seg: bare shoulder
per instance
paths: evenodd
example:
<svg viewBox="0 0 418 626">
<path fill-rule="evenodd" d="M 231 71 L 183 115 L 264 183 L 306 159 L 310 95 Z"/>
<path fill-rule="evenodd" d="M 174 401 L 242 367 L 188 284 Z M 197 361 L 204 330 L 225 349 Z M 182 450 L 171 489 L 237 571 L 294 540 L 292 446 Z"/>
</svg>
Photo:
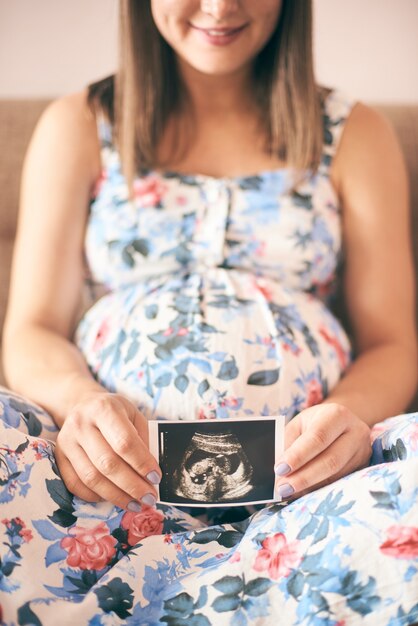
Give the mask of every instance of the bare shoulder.
<svg viewBox="0 0 418 626">
<path fill-rule="evenodd" d="M 394 175 L 405 175 L 404 159 L 397 135 L 389 119 L 382 112 L 359 101 L 353 108 L 347 120 L 333 166 L 332 175 L 333 181 L 338 191 L 343 193 L 345 188 L 355 180 L 360 180 L 364 177 L 380 173 L 380 177 L 384 176 L 385 172 L 390 172 Z"/>
<path fill-rule="evenodd" d="M 56 125 L 60 126 L 62 130 L 81 131 L 92 130 L 95 124 L 94 115 L 88 103 L 87 96 L 87 89 L 81 91 L 66 95 L 52 101 L 46 108 L 41 117 L 41 123 L 52 126 Z M 67 128 L 69 124 L 72 128 Z"/>
<path fill-rule="evenodd" d="M 93 178 L 97 176 L 100 170 L 100 157 L 95 116 L 87 100 L 87 89 L 64 96 L 53 101 L 48 105 L 42 114 L 33 135 L 29 151 L 36 151 L 40 157 L 45 153 L 54 153 L 58 159 L 63 158 L 68 163 L 79 163 L 79 169 L 83 168 L 86 173 Z"/>
</svg>

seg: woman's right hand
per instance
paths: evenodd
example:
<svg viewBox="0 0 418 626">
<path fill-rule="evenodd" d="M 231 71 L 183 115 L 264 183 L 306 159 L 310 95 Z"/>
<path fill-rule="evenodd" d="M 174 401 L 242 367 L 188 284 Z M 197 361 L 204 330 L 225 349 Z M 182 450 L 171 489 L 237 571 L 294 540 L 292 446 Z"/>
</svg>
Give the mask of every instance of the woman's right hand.
<svg viewBox="0 0 418 626">
<path fill-rule="evenodd" d="M 71 493 L 87 501 L 94 502 L 106 500 L 124 509 L 139 511 L 142 505 L 153 506 L 156 501 L 156 493 L 153 485 L 160 483 L 161 471 L 156 460 L 150 453 L 148 447 L 148 433 L 146 419 L 130 401 L 121 394 L 105 392 L 90 392 L 76 404 L 66 418 L 57 438 L 55 453 L 58 467 L 65 485 Z"/>
</svg>

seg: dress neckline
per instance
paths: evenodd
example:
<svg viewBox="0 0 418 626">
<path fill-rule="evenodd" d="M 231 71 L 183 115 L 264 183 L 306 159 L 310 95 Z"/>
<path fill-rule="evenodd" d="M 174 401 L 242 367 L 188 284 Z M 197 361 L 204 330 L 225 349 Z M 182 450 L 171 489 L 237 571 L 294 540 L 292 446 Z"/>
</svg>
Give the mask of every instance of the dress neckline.
<svg viewBox="0 0 418 626">
<path fill-rule="evenodd" d="M 280 178 L 287 177 L 290 173 L 294 172 L 294 168 L 285 165 L 284 167 L 261 170 L 251 174 L 246 174 L 226 176 L 218 176 L 200 173 L 186 172 L 175 171 L 177 170 L 144 169 L 136 175 L 139 178 L 153 176 L 166 180 L 172 179 L 186 182 L 190 182 L 214 184 L 219 184 L 219 185 L 231 183 L 241 184 L 246 182 L 250 183 L 256 179 Z"/>
</svg>

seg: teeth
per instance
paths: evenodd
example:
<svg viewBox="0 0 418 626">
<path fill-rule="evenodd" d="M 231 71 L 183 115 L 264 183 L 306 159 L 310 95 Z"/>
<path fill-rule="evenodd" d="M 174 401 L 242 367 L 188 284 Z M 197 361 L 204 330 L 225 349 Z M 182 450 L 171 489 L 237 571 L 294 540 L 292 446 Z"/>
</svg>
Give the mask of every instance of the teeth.
<svg viewBox="0 0 418 626">
<path fill-rule="evenodd" d="M 210 36 L 223 36 L 231 33 L 233 31 L 221 31 L 213 30 L 209 30 L 207 31 Z"/>
</svg>

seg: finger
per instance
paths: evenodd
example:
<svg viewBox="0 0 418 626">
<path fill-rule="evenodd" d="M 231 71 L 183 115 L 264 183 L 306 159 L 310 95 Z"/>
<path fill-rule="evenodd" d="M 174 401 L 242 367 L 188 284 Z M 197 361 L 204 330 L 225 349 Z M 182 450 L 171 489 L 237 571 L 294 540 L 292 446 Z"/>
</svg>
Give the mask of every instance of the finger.
<svg viewBox="0 0 418 626">
<path fill-rule="evenodd" d="M 71 452 L 71 462 L 76 473 L 82 482 L 90 491 L 94 491 L 105 500 L 110 502 L 123 509 L 134 511 L 141 511 L 141 503 L 152 507 L 155 503 L 155 497 L 149 498 L 144 500 L 144 495 L 140 503 L 114 484 L 111 480 L 101 474 L 97 468 L 92 464 L 89 458 L 82 448 L 77 445 Z"/>
<path fill-rule="evenodd" d="M 291 445 L 286 449 L 280 461 L 275 468 L 276 475 L 283 476 L 294 472 L 327 449 L 346 429 L 345 421 L 341 419 L 336 419 L 332 413 L 324 412 L 323 416 L 318 420 L 309 428 L 293 441 Z"/>
<path fill-rule="evenodd" d="M 334 481 L 343 476 L 355 467 L 355 459 L 357 456 L 357 447 L 354 452 L 351 444 L 350 447 L 350 433 L 344 433 L 338 437 L 326 451 L 318 455 L 300 469 L 294 472 L 289 477 L 277 479 L 275 486 L 275 496 L 279 500 L 291 497 L 296 494 L 300 495 L 320 486 Z"/>
<path fill-rule="evenodd" d="M 148 446 L 148 427 L 147 420 L 145 417 L 132 402 L 119 394 L 110 394 L 117 405 L 119 405 L 118 412 L 123 411 L 127 416 L 129 420 L 133 425 L 143 442 Z"/>
<path fill-rule="evenodd" d="M 148 447 L 144 441 L 139 435 L 137 430 L 131 421 L 120 418 L 115 420 L 115 412 L 110 407 L 106 407 L 101 415 L 96 419 L 96 425 L 99 430 L 110 446 L 138 475 L 143 477 L 153 484 L 158 484 L 161 479 L 161 470 L 156 460 L 149 451 Z M 121 405 L 126 416 L 126 408 Z"/>
<path fill-rule="evenodd" d="M 108 479 L 122 491 L 135 500 L 140 501 L 147 494 L 155 499 L 157 495 L 155 489 L 144 479 L 138 475 L 131 466 L 126 463 L 122 457 L 118 456 L 103 437 L 101 432 L 96 429 L 89 430 L 89 436 L 83 443 L 83 449 L 90 461 L 99 472 L 103 476 Z M 146 499 L 151 502 L 150 498 Z"/>
<path fill-rule="evenodd" d="M 96 493 L 88 488 L 81 480 L 77 474 L 68 458 L 60 451 L 55 450 L 55 457 L 60 473 L 62 479 L 66 487 L 70 493 L 88 502 L 97 502 L 102 501 L 102 498 Z"/>
<path fill-rule="evenodd" d="M 341 478 L 355 471 L 367 466 L 367 461 L 360 462 L 356 462 L 355 459 L 359 457 L 356 453 L 341 469 L 335 476 L 326 479 L 319 482 L 308 488 L 301 491 L 296 492 L 292 495 L 288 496 L 286 499 L 291 501 L 295 499 L 299 498 L 314 490 L 317 490 L 323 487 L 328 486 L 334 483 Z"/>
<path fill-rule="evenodd" d="M 287 450 L 296 440 L 300 436 L 301 432 L 301 425 L 298 416 L 295 416 L 292 420 L 285 425 L 284 438 L 284 449 Z M 274 469 L 277 476 L 285 476 L 291 472 L 291 468 L 283 457 L 279 462 L 276 464 Z"/>
<path fill-rule="evenodd" d="M 301 434 L 301 425 L 300 421 L 296 415 L 295 417 L 288 422 L 285 427 L 285 450 L 288 449 Z"/>
<path fill-rule="evenodd" d="M 347 462 L 340 470 L 335 476 L 327 478 L 314 485 L 314 488 L 317 489 L 331 484 L 341 478 L 355 471 L 362 469 L 368 465 L 369 455 L 364 456 L 357 451 Z M 310 491 L 309 489 L 301 492 L 298 492 L 297 496 L 299 497 Z"/>
</svg>

